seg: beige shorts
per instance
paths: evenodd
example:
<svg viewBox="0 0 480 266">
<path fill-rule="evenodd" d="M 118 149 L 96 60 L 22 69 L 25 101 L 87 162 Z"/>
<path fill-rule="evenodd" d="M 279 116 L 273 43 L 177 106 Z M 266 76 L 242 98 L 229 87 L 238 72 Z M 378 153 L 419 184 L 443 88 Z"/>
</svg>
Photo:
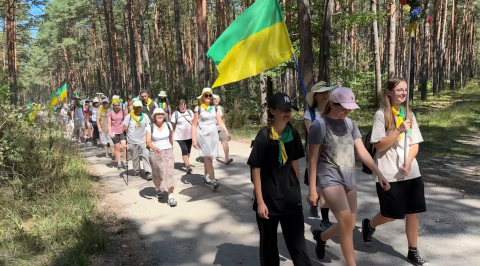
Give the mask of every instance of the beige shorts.
<svg viewBox="0 0 480 266">
<path fill-rule="evenodd" d="M 221 130 L 223 131 L 219 131 L 219 139 L 221 142 L 225 142 L 229 140 L 228 139 L 226 132 L 225 134 L 225 131 Z"/>
</svg>

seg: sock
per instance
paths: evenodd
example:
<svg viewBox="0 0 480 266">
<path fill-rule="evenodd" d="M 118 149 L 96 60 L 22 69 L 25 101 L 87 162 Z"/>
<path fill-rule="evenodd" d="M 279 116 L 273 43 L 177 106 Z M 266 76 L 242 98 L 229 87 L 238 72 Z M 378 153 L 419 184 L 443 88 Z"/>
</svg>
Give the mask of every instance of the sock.
<svg viewBox="0 0 480 266">
<path fill-rule="evenodd" d="M 321 212 L 322 220 L 327 221 L 329 221 L 329 217 L 328 216 L 329 212 L 329 208 L 321 208 Z"/>
<path fill-rule="evenodd" d="M 168 196 L 169 201 L 172 197 L 173 199 L 173 193 L 169 193 Z"/>
<path fill-rule="evenodd" d="M 409 247 L 409 251 L 413 252 L 417 252 L 417 247 Z"/>
</svg>

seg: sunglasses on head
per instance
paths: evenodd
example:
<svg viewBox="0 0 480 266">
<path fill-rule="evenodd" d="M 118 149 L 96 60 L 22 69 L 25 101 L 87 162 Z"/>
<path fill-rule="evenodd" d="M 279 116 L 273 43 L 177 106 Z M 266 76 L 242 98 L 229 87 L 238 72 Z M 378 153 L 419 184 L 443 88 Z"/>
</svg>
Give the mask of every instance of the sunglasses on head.
<svg viewBox="0 0 480 266">
<path fill-rule="evenodd" d="M 204 94 L 204 97 L 207 98 L 212 98 L 213 97 L 212 94 Z"/>
</svg>

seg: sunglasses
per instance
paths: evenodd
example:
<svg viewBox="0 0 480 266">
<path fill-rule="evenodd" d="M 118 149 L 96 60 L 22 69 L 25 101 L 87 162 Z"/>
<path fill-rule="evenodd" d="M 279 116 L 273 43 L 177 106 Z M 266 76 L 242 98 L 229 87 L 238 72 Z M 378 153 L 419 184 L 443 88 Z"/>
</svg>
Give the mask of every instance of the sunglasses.
<svg viewBox="0 0 480 266">
<path fill-rule="evenodd" d="M 204 97 L 207 98 L 211 98 L 214 96 L 211 94 L 204 94 Z"/>
</svg>

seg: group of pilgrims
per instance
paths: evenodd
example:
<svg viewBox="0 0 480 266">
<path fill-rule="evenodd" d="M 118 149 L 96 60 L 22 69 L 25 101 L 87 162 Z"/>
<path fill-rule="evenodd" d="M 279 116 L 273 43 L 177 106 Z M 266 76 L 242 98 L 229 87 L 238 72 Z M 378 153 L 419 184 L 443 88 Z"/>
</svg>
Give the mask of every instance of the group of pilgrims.
<svg viewBox="0 0 480 266">
<path fill-rule="evenodd" d="M 268 99 L 268 124 L 259 131 L 255 138 L 247 163 L 250 167 L 251 180 L 254 186 L 253 206 L 259 231 L 260 249 L 260 266 L 280 266 L 280 259 L 277 243 L 277 228 L 280 223 L 290 257 L 295 266 L 312 266 L 307 250 L 301 190 L 299 158 L 307 157 L 304 182 L 309 188 L 307 199 L 311 215 L 322 221 L 313 231 L 313 237 L 316 242 L 315 252 L 318 259 L 324 259 L 327 240 L 337 237 L 347 266 L 356 266 L 353 236 L 357 218 L 357 185 L 355 155 L 372 171 L 380 206 L 379 211 L 374 217 L 362 219 L 361 234 L 364 243 L 370 247 L 374 241 L 373 236 L 377 229 L 390 222 L 406 218 L 405 230 L 408 243 L 407 260 L 417 266 L 431 265 L 420 256 L 418 249 L 419 214 L 426 211 L 424 185 L 416 158 L 420 144 L 423 140 L 418 124 L 413 113 L 407 109 L 407 82 L 401 78 L 390 78 L 384 90 L 383 105 L 374 115 L 368 143 L 375 147 L 374 155 L 365 148 L 365 142 L 355 122 L 347 116 L 351 111 L 359 108 L 355 101 L 355 95 L 349 88 L 338 86 L 328 86 L 323 82 L 316 83 L 306 97 L 310 110 L 305 111 L 304 118 L 307 136 L 304 145 L 300 133 L 291 123 L 292 109 L 298 111 L 287 94 L 278 92 Z M 193 172 L 189 160 L 192 146 L 199 150 L 199 155 L 204 158 L 204 183 L 216 189 L 220 186 L 212 163 L 218 156 L 219 141 L 225 150 L 225 164 L 231 164 L 228 152 L 228 142 L 231 138 L 223 120 L 224 110 L 218 103 L 220 99 L 210 88 L 204 88 L 198 99 L 199 104 L 192 110 L 188 109 L 186 100 L 180 100 L 173 114 L 165 92 L 161 91 L 157 100 L 150 99 L 147 92 L 142 92 L 139 99 L 132 101 L 131 107 L 123 108 L 120 100 L 114 98 L 112 104 L 106 97 L 94 100 L 90 115 L 79 121 L 80 98 L 75 99 L 71 119 L 77 124 L 73 127 L 82 134 L 86 127 L 92 127 L 92 133 L 88 132 L 94 141 L 99 139 L 105 150 L 105 156 L 109 157 L 108 146 L 118 163 L 118 169 L 124 169 L 127 160 L 126 145 L 130 151 L 135 172 L 140 175 L 140 157 L 142 161 L 147 180 L 153 180 L 157 193 L 157 197 L 162 198 L 163 191 L 168 191 L 168 204 L 173 207 L 178 204 L 173 195 L 175 185 L 173 141 L 178 143 L 182 152 L 183 168 L 187 173 Z M 329 213 L 335 217 L 336 223 L 330 222 Z"/>
</svg>

